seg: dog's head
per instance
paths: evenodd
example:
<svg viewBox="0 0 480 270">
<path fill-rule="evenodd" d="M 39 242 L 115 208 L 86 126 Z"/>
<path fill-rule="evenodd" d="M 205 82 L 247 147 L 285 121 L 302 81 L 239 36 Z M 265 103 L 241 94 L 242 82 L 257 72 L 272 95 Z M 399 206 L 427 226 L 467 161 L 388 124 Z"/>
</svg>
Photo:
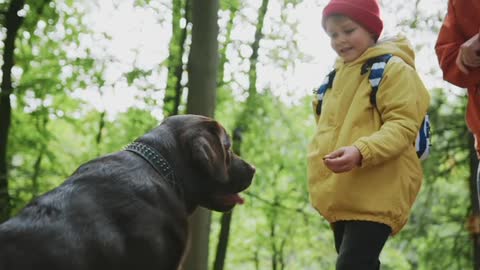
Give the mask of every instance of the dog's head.
<svg viewBox="0 0 480 270">
<path fill-rule="evenodd" d="M 165 134 L 165 129 L 169 132 L 174 141 L 168 145 L 175 146 L 175 151 L 178 155 L 173 165 L 177 179 L 183 187 L 188 208 L 199 205 L 215 211 L 227 211 L 232 209 L 236 204 L 243 203 L 243 199 L 239 196 L 239 192 L 243 191 L 251 184 L 255 171 L 254 167 L 232 152 L 232 140 L 223 127 L 216 121 L 207 117 L 196 115 L 180 115 L 166 118 L 159 129 Z M 162 136 L 158 136 L 161 141 Z"/>
</svg>

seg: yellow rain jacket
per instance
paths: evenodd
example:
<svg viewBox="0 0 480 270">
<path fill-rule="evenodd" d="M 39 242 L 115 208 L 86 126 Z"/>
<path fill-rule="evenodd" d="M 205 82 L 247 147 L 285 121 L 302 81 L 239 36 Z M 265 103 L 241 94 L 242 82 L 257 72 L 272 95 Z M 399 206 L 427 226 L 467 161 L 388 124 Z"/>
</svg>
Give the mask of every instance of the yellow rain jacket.
<svg viewBox="0 0 480 270">
<path fill-rule="evenodd" d="M 410 43 L 405 37 L 399 35 L 392 39 L 378 42 L 375 46 L 370 48 L 356 60 L 346 64 L 339 58 L 335 64 L 336 73 L 332 88 L 327 91 L 323 100 L 321 116 L 317 118 L 316 132 L 308 147 L 308 182 L 311 203 L 330 223 L 341 220 L 361 220 L 378 222 L 391 226 L 393 236 L 406 224 L 412 206 L 421 186 L 423 175 L 420 161 L 417 157 L 414 143 L 420 126 L 430 104 L 430 96 L 421 79 L 415 69 L 414 52 Z M 345 173 L 335 174 L 324 165 L 322 157 L 341 147 L 355 145 L 360 151 L 363 158 L 361 166 Z M 387 53 L 394 54 L 387 64 L 376 96 L 378 110 L 370 103 L 371 86 L 368 80 L 368 72 L 360 76 L 361 67 L 367 59 Z"/>
</svg>

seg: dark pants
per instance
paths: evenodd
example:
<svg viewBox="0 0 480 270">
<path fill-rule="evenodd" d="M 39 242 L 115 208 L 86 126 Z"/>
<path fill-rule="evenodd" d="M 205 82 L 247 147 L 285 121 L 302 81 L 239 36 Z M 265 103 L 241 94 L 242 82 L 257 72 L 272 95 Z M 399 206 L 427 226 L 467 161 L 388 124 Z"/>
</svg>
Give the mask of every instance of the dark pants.
<svg viewBox="0 0 480 270">
<path fill-rule="evenodd" d="M 380 265 L 379 256 L 391 232 L 391 228 L 385 224 L 366 221 L 338 221 L 333 224 L 335 243 L 335 247 L 337 251 L 338 255 L 336 266 L 336 270 L 376 270 L 380 269 Z"/>
</svg>

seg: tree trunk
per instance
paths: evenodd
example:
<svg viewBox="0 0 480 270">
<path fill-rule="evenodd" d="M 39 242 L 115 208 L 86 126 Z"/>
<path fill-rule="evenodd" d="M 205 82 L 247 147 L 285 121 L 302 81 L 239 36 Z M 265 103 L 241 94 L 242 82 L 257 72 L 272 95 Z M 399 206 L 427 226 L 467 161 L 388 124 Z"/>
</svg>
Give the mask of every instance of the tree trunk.
<svg viewBox="0 0 480 270">
<path fill-rule="evenodd" d="M 192 34 L 192 41 L 188 64 L 189 84 L 189 90 L 187 100 L 187 113 L 192 114 L 198 114 L 213 117 L 215 109 L 216 89 L 216 82 L 218 66 L 218 16 L 219 0 L 192 0 L 192 19 L 193 23 Z M 199 207 L 189 219 L 190 226 L 189 249 L 183 265 L 186 270 L 208 270 L 208 255 L 211 212 Z"/>
<path fill-rule="evenodd" d="M 4 42 L 3 54 L 2 81 L 0 87 L 0 223 L 8 218 L 10 214 L 10 197 L 8 191 L 8 172 L 7 151 L 8 137 L 11 118 L 11 110 L 10 95 L 13 90 L 11 74 L 11 71 L 14 65 L 14 56 L 15 42 L 18 31 L 23 21 L 23 17 L 18 17 L 18 11 L 23 8 L 25 0 L 11 0 L 6 16 L 6 21 L 5 26 L 6 30 L 6 34 Z"/>
<path fill-rule="evenodd" d="M 181 101 L 182 89 L 181 81 L 183 72 L 183 63 L 182 59 L 184 54 L 184 48 L 187 35 L 187 26 L 189 22 L 190 4 L 190 0 L 173 0 L 172 11 L 172 37 L 170 41 L 169 49 L 168 70 L 167 83 L 164 100 L 164 113 L 168 116 L 179 114 L 179 106 Z M 186 25 L 182 28 L 180 24 L 182 19 L 186 20 Z M 183 15 L 181 14 L 183 9 Z"/>
<path fill-rule="evenodd" d="M 269 0 L 262 0 L 262 4 L 259 10 L 259 14 L 256 29 L 254 41 L 252 45 L 252 54 L 250 58 L 249 82 L 249 95 L 252 95 L 257 92 L 256 90 L 257 74 L 256 69 L 256 65 L 258 61 L 258 56 L 259 46 L 260 42 L 263 37 L 263 32 L 264 19 L 267 11 Z"/>
<path fill-rule="evenodd" d="M 480 213 L 479 200 L 477 176 L 478 160 L 475 149 L 473 137 L 470 133 L 469 137 L 470 167 L 470 187 L 471 207 L 472 211 L 469 222 L 469 227 L 471 234 L 473 242 L 473 251 L 474 269 L 480 269 Z"/>
<path fill-rule="evenodd" d="M 221 221 L 221 227 L 218 239 L 218 241 L 214 263 L 213 270 L 221 270 L 224 268 L 224 264 L 226 259 L 226 255 L 228 244 L 229 235 L 232 216 L 232 211 L 222 214 Z"/>
<path fill-rule="evenodd" d="M 192 4 L 192 41 L 188 64 L 189 90 L 187 101 L 187 113 L 200 114 L 213 117 L 215 109 L 216 91 L 216 76 L 218 68 L 218 43 L 217 39 L 218 33 L 218 8 L 219 4 L 218 0 L 194 0 Z"/>
<path fill-rule="evenodd" d="M 105 122 L 106 112 L 104 111 L 100 113 L 99 118 L 98 128 L 97 133 L 95 137 L 95 142 L 97 146 L 97 153 L 98 151 L 98 147 L 100 144 L 102 139 L 103 131 L 105 126 Z"/>
<path fill-rule="evenodd" d="M 220 50 L 218 73 L 218 77 L 217 79 L 219 88 L 221 88 L 226 83 L 224 80 L 224 71 L 225 65 L 227 61 L 227 48 L 228 46 L 231 42 L 231 34 L 234 27 L 234 20 L 236 16 L 238 9 L 239 2 L 235 2 L 233 3 L 229 3 L 230 7 L 229 8 L 230 13 L 229 15 L 229 19 L 226 26 L 225 41 L 222 45 L 221 49 Z"/>
<path fill-rule="evenodd" d="M 34 168 L 32 178 L 32 198 L 35 198 L 39 193 L 40 188 L 39 187 L 39 182 L 38 180 L 40 176 L 41 172 L 41 166 L 44 154 L 46 150 L 46 145 L 42 145 L 36 160 L 34 164 Z"/>
<path fill-rule="evenodd" d="M 276 217 L 276 210 L 273 210 L 273 217 L 269 219 L 270 225 L 270 238 L 272 251 L 272 255 L 271 260 L 272 270 L 277 270 L 277 264 L 279 252 L 278 253 L 276 242 L 275 243 L 276 235 L 276 221 L 275 223 Z M 277 202 L 277 198 L 275 198 L 274 201 L 275 204 Z"/>
<path fill-rule="evenodd" d="M 269 0 L 263 0 L 259 12 L 254 41 L 251 46 L 252 48 L 252 54 L 250 58 L 249 83 L 248 96 L 245 109 L 236 120 L 235 128 L 233 134 L 233 141 L 234 152 L 241 157 L 241 141 L 242 133 L 248 129 L 248 125 L 246 121 L 252 115 L 255 108 L 254 100 L 257 92 L 256 85 L 256 64 L 258 60 L 258 53 L 260 41 L 263 37 L 262 33 L 264 21 L 268 6 Z M 221 226 L 214 265 L 214 270 L 223 270 L 226 258 L 229 238 L 230 225 L 232 220 L 233 210 L 230 212 L 222 214 Z M 223 80 L 223 73 L 219 79 Z M 233 22 L 233 16 L 229 19 Z M 235 11 L 237 9 L 232 9 L 231 12 Z M 219 68 L 223 71 L 223 66 Z M 227 44 L 224 45 L 226 48 Z"/>
<path fill-rule="evenodd" d="M 96 156 L 98 156 L 102 154 L 102 152 L 100 148 L 100 145 L 102 141 L 105 127 L 106 121 L 105 123 L 106 113 L 107 112 L 103 111 L 99 113 L 98 127 L 97 132 L 95 136 L 95 140 L 96 146 L 95 148 Z"/>
<path fill-rule="evenodd" d="M 232 217 L 233 213 L 233 209 L 226 213 L 222 214 L 221 221 L 221 227 L 218 239 L 218 241 L 214 263 L 213 270 L 223 270 L 226 258 L 229 237 L 230 227 Z M 241 156 L 242 131 L 239 127 L 233 131 L 233 150 L 237 155 Z"/>
</svg>

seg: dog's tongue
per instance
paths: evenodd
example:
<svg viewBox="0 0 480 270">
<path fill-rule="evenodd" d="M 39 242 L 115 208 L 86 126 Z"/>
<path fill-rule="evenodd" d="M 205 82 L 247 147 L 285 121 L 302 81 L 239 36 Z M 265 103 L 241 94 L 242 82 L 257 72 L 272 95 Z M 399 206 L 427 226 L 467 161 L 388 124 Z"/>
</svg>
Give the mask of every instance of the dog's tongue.
<svg viewBox="0 0 480 270">
<path fill-rule="evenodd" d="M 243 198 L 238 194 L 233 195 L 234 199 L 235 197 L 235 202 L 238 204 L 244 204 L 244 198 Z"/>
<path fill-rule="evenodd" d="M 238 194 L 233 194 L 227 195 L 223 197 L 224 202 L 228 204 L 242 204 L 244 203 L 244 199 L 237 193 Z"/>
</svg>

